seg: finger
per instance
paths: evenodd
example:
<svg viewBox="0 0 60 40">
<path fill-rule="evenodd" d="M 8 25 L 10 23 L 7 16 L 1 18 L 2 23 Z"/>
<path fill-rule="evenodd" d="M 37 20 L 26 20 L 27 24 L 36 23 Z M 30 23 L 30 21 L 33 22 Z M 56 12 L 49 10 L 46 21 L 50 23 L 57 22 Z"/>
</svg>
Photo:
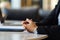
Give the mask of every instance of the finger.
<svg viewBox="0 0 60 40">
<path fill-rule="evenodd" d="M 32 19 L 29 19 L 27 18 L 25 19 L 30 21 L 31 20 L 32 22 Z"/>
<path fill-rule="evenodd" d="M 26 19 L 27 22 L 31 23 L 32 21 L 32 19 Z"/>
<path fill-rule="evenodd" d="M 26 21 L 22 21 L 21 24 L 22 24 Z"/>
<path fill-rule="evenodd" d="M 22 26 L 26 27 L 28 25 L 24 24 Z"/>
<path fill-rule="evenodd" d="M 23 24 L 24 24 L 27 22 L 25 21 L 20 22 Z"/>
</svg>

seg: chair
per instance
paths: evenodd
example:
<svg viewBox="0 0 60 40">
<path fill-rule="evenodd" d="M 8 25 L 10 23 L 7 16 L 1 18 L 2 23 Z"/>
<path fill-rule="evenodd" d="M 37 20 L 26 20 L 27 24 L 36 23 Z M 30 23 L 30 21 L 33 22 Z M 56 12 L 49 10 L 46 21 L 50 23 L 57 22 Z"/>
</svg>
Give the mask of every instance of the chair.
<svg viewBox="0 0 60 40">
<path fill-rule="evenodd" d="M 31 9 L 6 9 L 7 13 L 6 11 L 7 16 L 6 20 L 26 20 L 26 18 L 33 19 L 35 21 L 37 21 L 38 9 L 39 8 L 33 8 Z"/>
</svg>

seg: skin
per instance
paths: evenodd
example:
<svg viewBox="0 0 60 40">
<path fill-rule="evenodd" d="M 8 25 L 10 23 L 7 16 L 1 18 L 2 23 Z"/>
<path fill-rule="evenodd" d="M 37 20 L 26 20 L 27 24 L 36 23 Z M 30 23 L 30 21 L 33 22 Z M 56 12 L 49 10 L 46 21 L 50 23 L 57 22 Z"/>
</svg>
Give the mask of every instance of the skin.
<svg viewBox="0 0 60 40">
<path fill-rule="evenodd" d="M 34 30 L 37 26 L 35 23 L 35 22 L 32 21 L 32 19 L 27 19 L 24 21 L 22 21 L 22 24 L 28 32 L 33 32 Z"/>
</svg>

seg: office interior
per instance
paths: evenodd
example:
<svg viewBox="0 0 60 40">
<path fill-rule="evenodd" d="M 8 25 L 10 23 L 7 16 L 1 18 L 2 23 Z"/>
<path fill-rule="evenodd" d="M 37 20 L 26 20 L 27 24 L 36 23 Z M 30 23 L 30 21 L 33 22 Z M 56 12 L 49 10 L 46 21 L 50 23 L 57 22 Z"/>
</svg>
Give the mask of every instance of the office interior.
<svg viewBox="0 0 60 40">
<path fill-rule="evenodd" d="M 41 20 L 43 19 L 46 17 L 50 14 L 50 12 L 55 8 L 55 6 L 57 4 L 58 0 L 0 0 L 0 23 L 1 25 L 4 25 L 4 28 L 6 27 L 6 29 L 1 29 L 2 27 L 0 27 L 1 30 L 1 35 L 3 36 L 0 38 L 1 40 L 21 40 L 21 38 L 19 38 L 20 37 L 19 35 L 21 35 L 22 34 L 23 35 L 24 33 L 19 34 L 20 31 L 22 32 L 24 28 L 22 28 L 21 23 L 22 20 L 25 20 L 26 18 L 33 19 L 33 21 L 35 21 L 35 22 L 39 22 L 39 20 Z M 60 16 L 58 17 L 58 25 L 60 25 Z M 8 25 L 9 27 L 6 27 Z M 22 30 L 19 30 L 19 28 Z M 7 37 L 6 35 L 8 35 Z M 22 40 L 24 40 L 23 38 Z M 3 33 L 6 32 L 6 33 Z M 6 36 L 6 39 L 5 36 Z M 6 29 L 8 29 L 6 30 Z M 7 32 L 9 32 L 7 33 Z M 27 35 L 27 34 L 25 33 Z M 7 34 L 5 35 L 5 34 Z M 12 37 L 10 38 L 10 37 Z M 20 26 L 21 26 L 21 27 Z M 12 28 L 13 27 L 13 28 Z M 10 28 L 10 29 L 9 29 Z M 14 29 L 14 30 L 13 29 Z M 11 32 L 11 33 L 10 33 Z M 10 34 L 10 35 L 9 35 Z"/>
</svg>

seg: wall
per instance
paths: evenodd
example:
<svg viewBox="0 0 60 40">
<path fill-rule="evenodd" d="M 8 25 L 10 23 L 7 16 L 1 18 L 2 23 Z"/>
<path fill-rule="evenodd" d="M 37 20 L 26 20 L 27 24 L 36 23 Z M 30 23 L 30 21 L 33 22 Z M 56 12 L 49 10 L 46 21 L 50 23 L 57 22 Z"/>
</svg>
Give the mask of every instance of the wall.
<svg viewBox="0 0 60 40">
<path fill-rule="evenodd" d="M 20 9 L 21 7 L 21 0 L 11 0 L 11 8 L 14 9 Z"/>
<path fill-rule="evenodd" d="M 58 0 L 51 0 L 51 10 L 54 9 L 56 4 L 57 4 Z"/>
</svg>

